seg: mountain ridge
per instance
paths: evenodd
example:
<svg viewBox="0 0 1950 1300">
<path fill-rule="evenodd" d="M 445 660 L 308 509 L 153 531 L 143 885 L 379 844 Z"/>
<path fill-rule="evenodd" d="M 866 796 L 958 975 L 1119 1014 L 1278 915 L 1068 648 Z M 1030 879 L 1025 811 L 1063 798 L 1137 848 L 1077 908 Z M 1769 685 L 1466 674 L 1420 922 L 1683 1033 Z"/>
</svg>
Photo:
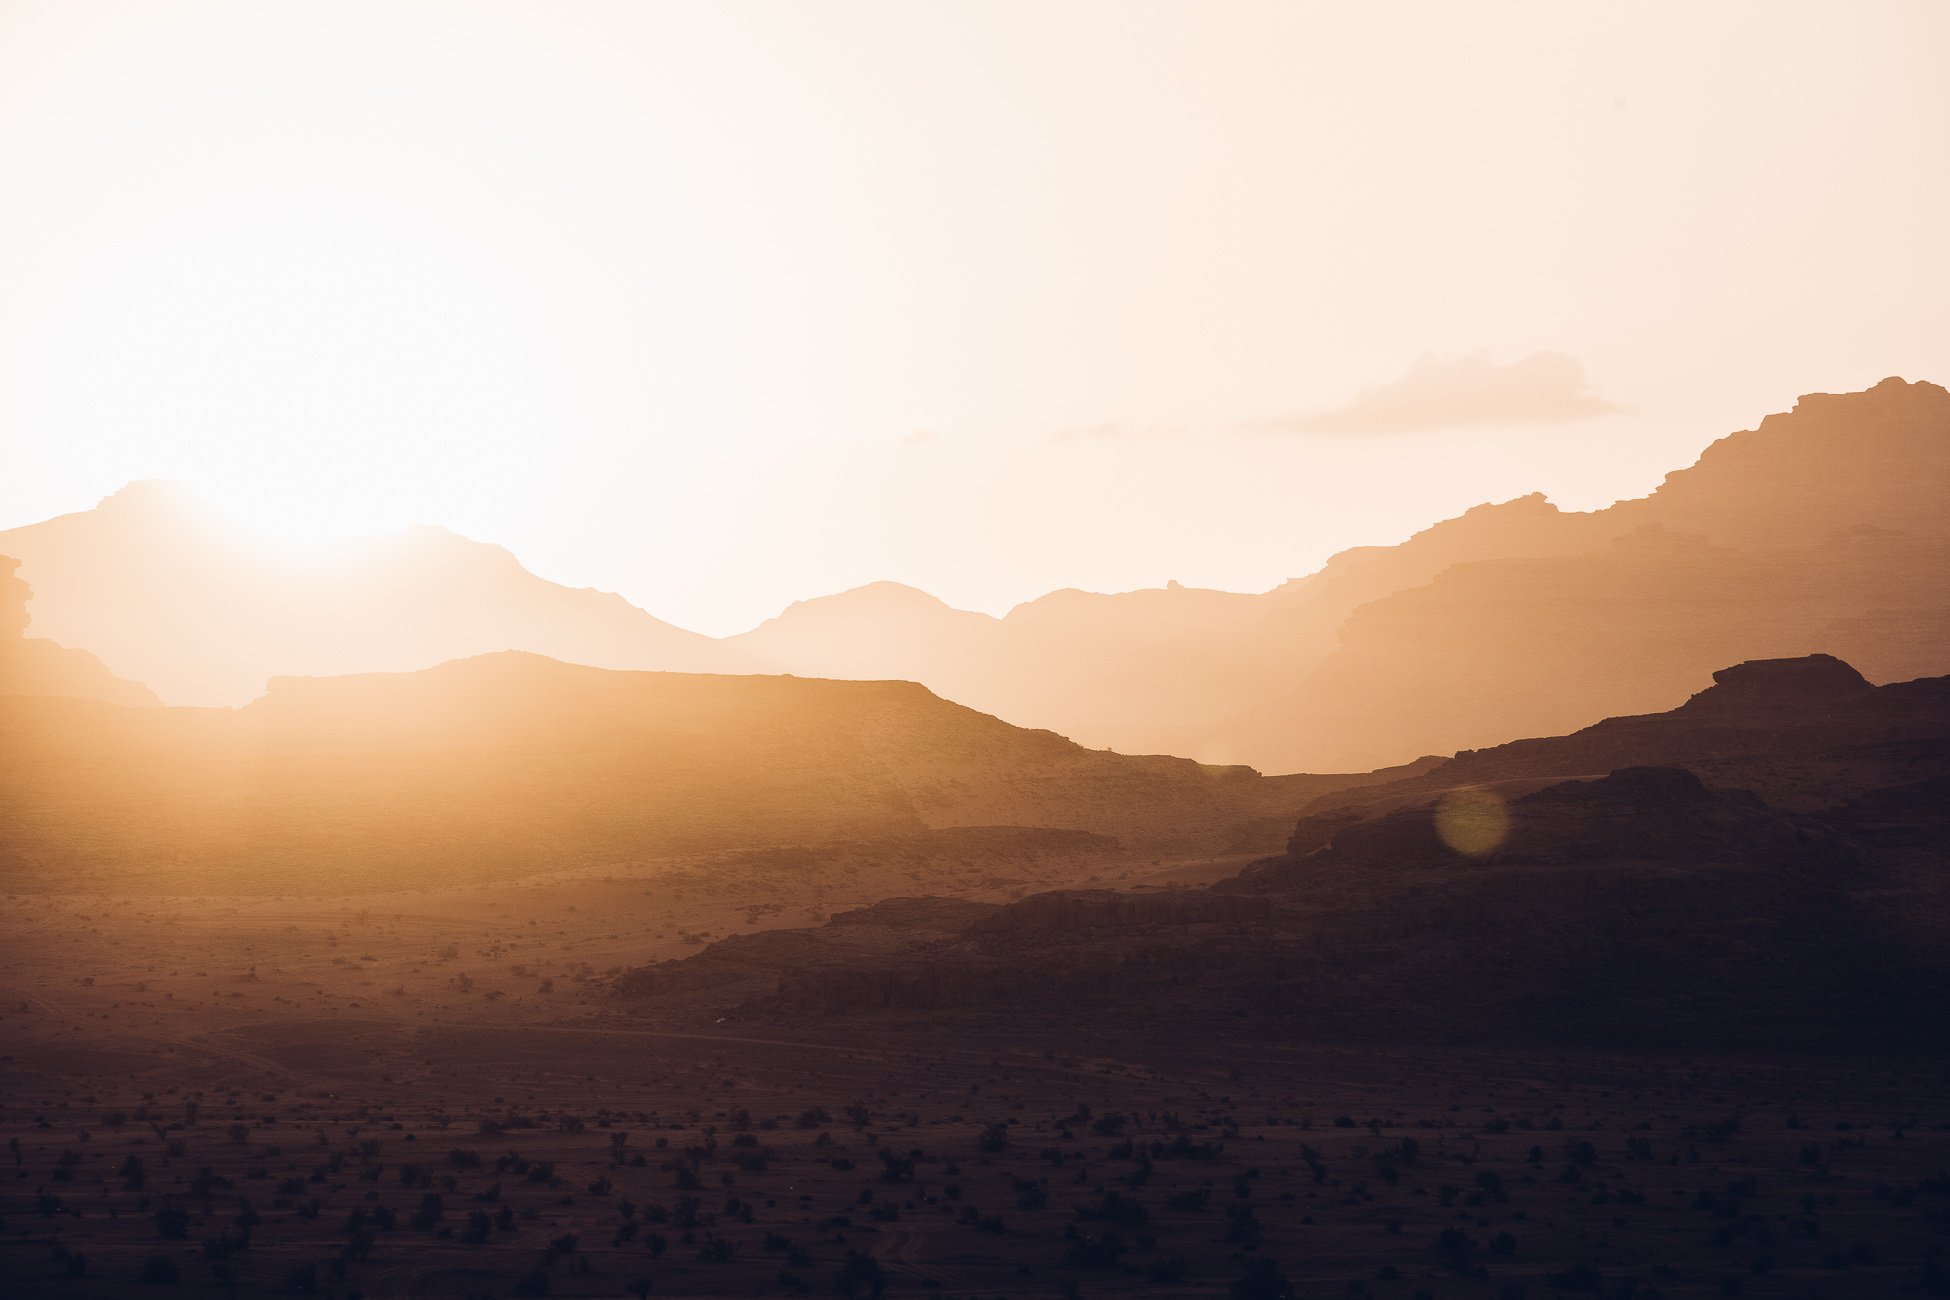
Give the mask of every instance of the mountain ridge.
<svg viewBox="0 0 1950 1300">
<path fill-rule="evenodd" d="M 1640 719 L 1609 719 L 1588 730 L 1637 730 L 1637 748 L 1625 755 L 1582 750 L 1575 735 L 1518 742 L 1555 762 L 1472 766 L 1465 755 L 1402 782 L 1371 784 L 1320 799 L 1297 824 L 1288 849 L 1203 888 L 1056 889 L 1012 901 L 904 898 L 834 917 L 822 927 L 775 930 L 626 971 L 610 983 L 614 999 L 640 1018 L 854 1023 L 921 1016 L 970 1028 L 1015 1022 L 1045 1006 L 1053 1020 L 1145 1006 L 1148 1024 L 1188 1038 L 1222 1023 L 1314 1039 L 1868 1048 L 1945 1042 L 1939 1000 L 1950 989 L 1940 868 L 1950 826 L 1940 811 L 1950 776 L 1950 676 L 1874 687 L 1831 656 L 1722 669 L 1715 696 Z M 1853 778 L 1813 793 L 1774 772 L 1838 762 Z M 1507 810 L 1501 831 L 1458 839 L 1455 808 Z M 1896 772 L 1857 762 L 1863 753 L 1908 748 L 1908 769 Z"/>
<path fill-rule="evenodd" d="M 796 602 L 751 630 L 715 641 L 660 622 L 616 594 L 561 587 L 530 575 L 510 552 L 439 530 L 408 530 L 332 575 L 175 554 L 167 533 L 80 543 L 67 536 L 145 504 L 155 516 L 181 517 L 188 497 L 148 483 L 112 496 L 99 508 L 0 533 L 0 553 L 20 553 L 39 588 L 43 628 L 176 701 L 243 704 L 273 676 L 410 670 L 493 650 L 522 649 L 601 667 L 922 681 L 943 696 L 1022 726 L 1052 729 L 1093 748 L 1176 753 L 1268 771 L 1357 771 L 1662 707 L 1700 688 L 1717 664 L 1833 649 L 1881 682 L 1950 670 L 1950 597 L 1934 577 L 1950 565 L 1950 534 L 1934 497 L 1950 474 L 1950 394 L 1934 383 L 1889 379 L 1859 393 L 1805 395 L 1790 409 L 1718 439 L 1647 494 L 1589 512 L 1567 512 L 1534 491 L 1436 522 L 1394 545 L 1343 549 L 1316 571 L 1257 594 L 1169 586 L 1124 593 L 1053 591 L 996 616 L 955 608 L 921 589 L 885 581 Z"/>
<path fill-rule="evenodd" d="M 553 869 L 842 840 L 879 841 L 957 827 L 1019 827 L 1114 837 L 1130 854 L 1262 852 L 1307 802 L 1346 783 L 1388 776 L 1275 777 L 1168 756 L 1129 756 L 1089 750 L 1052 732 L 1017 728 L 907 682 L 623 671 L 568 664 L 525 652 L 499 652 L 411 672 L 279 679 L 243 709 L 121 708 L 84 700 L 0 698 L 0 828 L 13 878 L 178 882 L 182 872 L 263 893 L 377 878 L 392 882 L 499 879 Z"/>
<path fill-rule="evenodd" d="M 693 669 L 723 666 L 726 657 L 710 639 L 657 620 L 616 593 L 554 584 L 529 572 L 509 550 L 429 524 L 360 539 L 300 556 L 249 547 L 181 485 L 145 480 L 108 496 L 98 507 L 0 533 L 0 554 L 16 555 L 40 592 L 36 617 L 57 640 L 87 646 L 115 669 L 145 682 L 174 704 L 241 705 L 258 695 L 272 676 L 415 669 L 504 648 L 528 650 L 603 667 Z"/>
</svg>

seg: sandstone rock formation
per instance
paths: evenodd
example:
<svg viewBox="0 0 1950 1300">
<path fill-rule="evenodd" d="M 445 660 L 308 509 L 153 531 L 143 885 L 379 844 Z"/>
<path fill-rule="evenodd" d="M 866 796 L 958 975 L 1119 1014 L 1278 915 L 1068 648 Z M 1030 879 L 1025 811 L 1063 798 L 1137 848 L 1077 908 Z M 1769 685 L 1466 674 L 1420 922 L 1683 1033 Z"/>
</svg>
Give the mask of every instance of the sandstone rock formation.
<svg viewBox="0 0 1950 1300">
<path fill-rule="evenodd" d="M 32 618 L 27 608 L 32 595 L 31 587 L 17 576 L 18 560 L 0 555 L 0 695 L 59 696 L 139 706 L 156 704 L 155 695 L 144 685 L 115 677 L 94 655 L 40 638 L 29 638 L 25 634 Z"/>
<path fill-rule="evenodd" d="M 1873 687 L 1837 658 L 1737 664 L 1687 705 L 1659 716 L 1613 719 L 1573 736 L 1532 740 L 1455 759 L 1412 777 L 1326 796 L 1298 825 L 1289 850 L 1206 889 L 1050 891 L 1002 907 L 903 903 L 871 919 L 766 936 L 762 946 L 729 943 L 625 977 L 616 987 L 626 1006 L 647 1017 L 701 1011 L 747 1019 L 926 1017 L 994 1027 L 1037 1015 L 1141 1018 L 1149 1034 L 1205 1033 L 1217 1022 L 1315 1037 L 1551 1043 L 1884 1046 L 1946 1042 L 1939 1001 L 1950 994 L 1950 926 L 1940 904 L 1942 855 L 1950 846 L 1950 677 Z M 1444 833 L 1444 809 L 1465 795 L 1503 810 L 1502 836 L 1464 849 Z M 1688 768 L 1758 775 L 1793 808 Z"/>
</svg>

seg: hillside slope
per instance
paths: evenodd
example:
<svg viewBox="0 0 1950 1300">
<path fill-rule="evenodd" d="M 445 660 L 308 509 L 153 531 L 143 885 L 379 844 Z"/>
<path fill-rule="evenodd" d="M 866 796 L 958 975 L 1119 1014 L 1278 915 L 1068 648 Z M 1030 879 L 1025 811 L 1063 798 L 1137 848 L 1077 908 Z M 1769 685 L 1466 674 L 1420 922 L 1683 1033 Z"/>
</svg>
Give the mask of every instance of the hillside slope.
<svg viewBox="0 0 1950 1300">
<path fill-rule="evenodd" d="M 427 526 L 307 552 L 266 547 L 236 532 L 183 487 L 158 481 L 130 484 L 92 509 L 1 532 L 0 553 L 20 558 L 22 576 L 36 588 L 36 629 L 41 635 L 96 653 L 116 673 L 148 684 L 167 704 L 241 706 L 262 693 L 271 677 L 416 670 L 449 660 L 505 650 L 522 650 L 598 667 L 709 671 L 725 666 L 724 652 L 715 641 L 657 620 L 615 594 L 560 586 L 529 573 L 509 551 Z"/>
<path fill-rule="evenodd" d="M 1661 708 L 1704 687 L 1713 668 L 1738 660 L 1832 653 L 1847 659 L 1874 681 L 1898 681 L 1950 670 L 1950 518 L 1940 506 L 1950 475 L 1950 393 L 1937 385 L 1889 380 L 1862 394 L 1805 396 L 1793 412 L 1722 440 L 1646 498 L 1622 502 L 1594 516 L 1541 517 L 1540 529 L 1578 540 L 1574 549 L 1481 557 L 1358 607 L 1340 629 L 1337 647 L 1285 699 L 1236 717 L 1180 752 L 1236 751 L 1264 769 L 1353 768 L 1563 731 L 1609 716 Z"/>
<path fill-rule="evenodd" d="M 99 654 L 112 671 L 151 684 L 170 703 L 243 704 L 272 676 L 415 670 L 458 657 L 515 648 L 600 667 L 911 680 L 986 714 L 1128 753 L 1176 753 L 1273 772 L 1358 770 L 1581 727 L 1604 717 L 1663 708 L 1704 687 L 1714 667 L 1744 659 L 1836 652 L 1880 682 L 1950 671 L 1950 521 L 1939 502 L 1950 475 L 1950 392 L 1893 378 L 1861 393 L 1805 396 L 1793 410 L 1721 439 L 1649 495 L 1590 513 L 1564 513 L 1537 494 L 1476 508 L 1391 546 L 1347 550 L 1313 574 L 1258 595 L 1170 587 L 1117 594 L 1056 591 L 993 619 L 888 582 L 796 604 L 749 633 L 716 641 L 668 626 L 612 594 L 565 589 L 528 573 L 507 551 L 425 528 L 308 557 L 250 549 L 168 485 L 134 484 L 92 510 L 0 533 L 0 551 L 21 556 L 43 635 Z"/>
<path fill-rule="evenodd" d="M 926 1014 L 936 1022 L 988 1024 L 1039 1005 L 1073 1016 L 1143 1007 L 1152 1031 L 1195 1037 L 1225 1023 L 1323 1037 L 1538 1042 L 1881 1046 L 1947 1042 L 1939 1008 L 1950 987 L 1950 889 L 1940 867 L 1950 840 L 1950 677 L 1874 688 L 1836 659 L 1729 668 L 1712 690 L 1668 715 L 1612 720 L 1577 736 L 1532 741 L 1458 759 L 1415 778 L 1329 795 L 1298 823 L 1288 850 L 1205 889 L 1053 891 L 1009 903 L 905 899 L 835 917 L 825 927 L 741 937 L 619 977 L 614 992 L 643 1016 L 844 1017 Z M 1779 802 L 1672 765 L 1682 759 L 1772 779 Z M 1472 840 L 1457 835 L 1458 808 L 1481 829 L 1488 806 L 1495 832 Z M 1599 775 L 1565 779 L 1557 773 L 1590 764 Z"/>
<path fill-rule="evenodd" d="M 32 620 L 28 608 L 32 589 L 16 575 L 18 560 L 0 554 L 0 695 L 53 696 L 93 700 L 136 706 L 156 704 L 155 695 L 143 685 L 117 678 L 95 655 L 42 638 L 24 635 Z"/>
<path fill-rule="evenodd" d="M 509 653 L 450 663 L 426 672 L 280 681 L 245 710 L 124 709 L 72 700 L 0 699 L 0 831 L 16 874 L 171 878 L 179 888 L 255 887 L 326 892 L 354 881 L 480 878 L 668 855 L 842 839 L 875 840 L 953 825 L 1050 827 L 1113 836 L 1132 853 L 1249 847 L 1314 797 L 1362 777 L 1265 778 L 1250 770 L 1086 750 L 1052 733 L 1021 730 L 905 683 L 613 672 Z"/>
<path fill-rule="evenodd" d="M 883 585 L 801 604 L 731 644 L 752 661 L 788 671 L 907 677 L 1016 722 L 1051 727 L 1089 743 L 1247 763 L 1266 771 L 1353 770 L 1583 726 L 1606 716 L 1665 707 L 1704 686 L 1713 667 L 1743 659 L 1837 652 L 1881 682 L 1950 670 L 1950 522 L 1939 502 L 1950 475 L 1950 394 L 1937 385 L 1890 379 L 1862 393 L 1805 396 L 1793 411 L 1719 440 L 1650 495 L 1587 514 L 1561 512 L 1539 495 L 1477 508 L 1395 545 L 1342 552 L 1317 573 L 1256 596 L 1175 588 L 1110 595 L 1057 592 L 993 619 L 954 610 L 916 592 L 896 600 Z"/>
<path fill-rule="evenodd" d="M 1309 815 L 1388 808 L 1424 802 L 1452 789 L 1512 782 L 1530 783 L 1596 775 L 1633 766 L 1675 766 L 1699 773 L 1717 784 L 1751 790 L 1777 806 L 1809 813 L 1833 809 L 1870 792 L 1927 778 L 1950 766 L 1950 676 L 1872 685 L 1854 667 L 1828 654 L 1790 659 L 1751 661 L 1715 671 L 1712 685 L 1671 711 L 1611 718 L 1563 736 L 1538 737 L 1462 753 L 1403 779 L 1325 795 L 1308 808 Z"/>
<path fill-rule="evenodd" d="M 1601 516 L 1563 514 L 1539 494 L 1474 509 L 1424 530 L 1396 546 L 1357 548 L 1337 555 L 1319 572 L 1259 595 L 1179 587 L 1116 593 L 1057 591 L 1018 606 L 1000 618 L 955 609 L 927 594 L 886 582 L 796 604 L 762 626 L 725 642 L 741 661 L 777 670 L 840 677 L 885 676 L 920 681 L 948 697 L 1025 725 L 1048 727 L 1085 743 L 1134 752 L 1190 753 L 1210 761 L 1250 763 L 1249 750 L 1281 755 L 1282 770 L 1294 771 L 1283 750 L 1262 738 L 1221 735 L 1220 721 L 1283 697 L 1334 650 L 1340 628 L 1359 606 L 1405 588 L 1424 584 L 1451 566 L 1486 556 L 1558 555 L 1612 535 L 1620 526 Z"/>
</svg>

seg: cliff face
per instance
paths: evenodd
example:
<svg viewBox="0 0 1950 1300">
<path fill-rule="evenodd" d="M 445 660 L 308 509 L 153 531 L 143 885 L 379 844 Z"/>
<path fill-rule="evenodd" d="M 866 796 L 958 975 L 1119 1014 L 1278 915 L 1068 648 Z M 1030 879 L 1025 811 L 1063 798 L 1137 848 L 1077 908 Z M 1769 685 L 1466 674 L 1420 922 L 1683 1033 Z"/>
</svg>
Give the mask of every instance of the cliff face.
<svg viewBox="0 0 1950 1300">
<path fill-rule="evenodd" d="M 1257 864 L 1215 890 L 1268 892 L 1305 887 L 1311 877 L 1346 868 L 1400 871 L 1512 867 L 1571 867 L 1581 863 L 1626 862 L 1677 867 L 1742 867 L 1772 872 L 1845 871 L 1859 863 L 1857 850 L 1823 826 L 1776 811 L 1748 791 L 1711 789 L 1690 771 L 1667 767 L 1623 768 L 1602 778 L 1554 783 L 1506 799 L 1493 788 L 1339 823 L 1316 849 L 1299 833 L 1287 857 Z M 1473 836 L 1467 818 L 1494 819 L 1486 833 Z"/>
<path fill-rule="evenodd" d="M 1351 769 L 1570 730 L 1605 717 L 1667 707 L 1704 687 L 1713 668 L 1737 660 L 1833 653 L 1877 682 L 1950 672 L 1950 517 L 1941 507 L 1942 486 L 1950 481 L 1950 393 L 1933 384 L 1889 380 L 1861 394 L 1806 396 L 1793 412 L 1721 440 L 1650 495 L 1588 516 L 1535 516 L 1535 540 L 1453 565 L 1354 609 L 1338 630 L 1338 644 L 1283 701 L 1217 727 L 1214 740 L 1266 770 Z"/>
<path fill-rule="evenodd" d="M 1755 430 L 1732 434 L 1710 445 L 1693 466 L 1672 473 L 1650 497 L 1612 508 L 1636 523 L 1652 519 L 1675 531 L 1703 535 L 1725 546 L 1774 548 L 1796 542 L 1824 546 L 1854 535 L 1901 535 L 1920 542 L 1950 538 L 1950 523 L 1942 508 L 1942 487 L 1950 473 L 1950 394 L 1941 385 L 1891 377 L 1860 393 L 1804 395 L 1790 413 L 1768 415 Z"/>
<path fill-rule="evenodd" d="M 996 619 L 954 610 L 918 593 L 877 586 L 805 604 L 733 643 L 752 660 L 790 671 L 907 677 L 1018 723 L 1051 727 L 1086 743 L 1244 763 L 1271 772 L 1358 770 L 1579 727 L 1603 717 L 1668 707 L 1704 686 L 1712 669 L 1742 659 L 1836 652 L 1877 682 L 1950 672 L 1950 596 L 1939 576 L 1950 569 L 1950 526 L 1938 503 L 1950 473 L 1950 395 L 1937 385 L 1888 380 L 1863 393 L 1805 396 L 1795 409 L 1720 440 L 1648 496 L 1590 513 L 1564 513 L 1538 494 L 1473 509 L 1397 544 L 1336 554 L 1320 571 L 1257 597 L 1174 588 L 1109 595 L 1055 592 Z"/>
<path fill-rule="evenodd" d="M 137 706 L 155 705 L 156 697 L 146 686 L 115 677 L 100 660 L 87 652 L 58 645 L 52 641 L 24 636 L 31 619 L 27 606 L 32 595 L 31 587 L 17 575 L 19 561 L 0 555 L 0 695 L 58 696 Z"/>
<path fill-rule="evenodd" d="M 24 637 L 30 622 L 27 606 L 32 594 L 29 585 L 17 576 L 18 562 L 10 557 L 0 556 L 0 644 L 10 644 Z"/>
<path fill-rule="evenodd" d="M 623 976 L 615 991 L 643 1015 L 737 1015 L 741 1021 L 924 1014 L 982 1025 L 1059 1015 L 1138 1017 L 1154 1033 L 1193 1040 L 1219 1026 L 1327 1037 L 1551 1043 L 1877 1044 L 1942 1038 L 1935 1000 L 1950 989 L 1941 943 L 1946 927 L 1915 918 L 1915 886 L 1854 841 L 1678 771 L 1649 769 L 1545 788 L 1510 803 L 1514 829 L 1506 850 L 1472 858 L 1442 844 L 1426 808 L 1365 822 L 1305 859 L 1276 861 L 1214 888 L 1144 894 L 1062 891 L 990 909 L 910 909 L 910 915 L 725 941 L 697 956 Z"/>
<path fill-rule="evenodd" d="M 1810 718 L 1846 716 L 1875 697 L 1875 688 L 1852 665 L 1830 654 L 1814 654 L 1798 658 L 1748 661 L 1713 672 L 1713 686 L 1685 702 L 1686 717 L 1764 718 L 1771 714 L 1801 722 Z"/>
<path fill-rule="evenodd" d="M 1298 828 L 1295 843 L 1317 848 L 1334 826 L 1370 809 L 1430 798 L 1444 790 L 1469 785 L 1547 780 L 1598 774 L 1632 766 L 1682 766 L 1719 785 L 1753 790 L 1776 806 L 1804 811 L 1832 808 L 1866 791 L 1932 776 L 1950 737 L 1950 676 L 1872 686 L 1849 664 L 1831 655 L 1812 656 L 1746 662 L 1711 673 L 1713 684 L 1666 712 L 1611 718 L 1565 735 L 1528 739 L 1461 753 L 1402 780 L 1323 796 Z"/>
<path fill-rule="evenodd" d="M 617 988 L 645 1015 L 703 1008 L 749 1018 L 926 1014 L 986 1025 L 1051 1013 L 1141 1017 L 1159 1033 L 1195 1037 L 1218 1023 L 1315 1036 L 1545 1042 L 1885 1046 L 1947 1041 L 1939 1001 L 1950 994 L 1950 921 L 1941 908 L 1941 856 L 1950 843 L 1950 677 L 1874 687 L 1839 658 L 1813 657 L 1743 663 L 1714 673 L 1714 685 L 1667 714 L 1612 719 L 1572 736 L 1530 740 L 1460 757 L 1401 779 L 1327 794 L 1297 825 L 1289 850 L 1202 890 L 1059 890 L 988 908 L 906 900 L 807 929 L 725 944 L 627 977 Z"/>
</svg>

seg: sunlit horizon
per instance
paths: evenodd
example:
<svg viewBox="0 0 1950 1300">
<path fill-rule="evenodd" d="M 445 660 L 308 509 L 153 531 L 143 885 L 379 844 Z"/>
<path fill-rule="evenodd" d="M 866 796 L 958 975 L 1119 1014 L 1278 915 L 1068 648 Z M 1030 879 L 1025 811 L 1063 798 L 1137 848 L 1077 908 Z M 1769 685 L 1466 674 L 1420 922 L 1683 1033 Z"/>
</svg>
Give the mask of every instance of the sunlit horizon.
<svg viewBox="0 0 1950 1300">
<path fill-rule="evenodd" d="M 1645 3 L 1228 0 L 0 0 L 0 1144 L 0 1292 L 27 1297 L 1144 1296 L 1221 1300 L 1950 1294 L 1950 510 L 1950 5 L 1931 0 L 1649 0 Z"/>
<path fill-rule="evenodd" d="M 1950 91 L 1929 65 L 1950 15 L 1931 5 L 1655 7 L 1625 15 L 1521 4 L 1466 11 L 1079 3 L 934 14 L 872 3 L 761 6 L 742 18 L 712 5 L 264 7 L 204 0 L 180 5 L 0 6 L 0 283 L 0 425 L 13 434 L 0 523 L 84 509 L 131 479 L 179 479 L 267 534 L 310 541 L 427 523 L 505 546 L 551 581 L 611 590 L 677 624 L 720 635 L 752 626 L 793 601 L 889 579 L 992 614 L 1057 588 L 1266 590 L 1350 546 L 1389 543 L 1474 504 L 1539 492 L 1576 511 L 1643 494 L 1711 441 L 1813 392 L 1950 376 L 1950 332 L 1937 292 L 1950 278 L 1950 179 L 1917 160 L 1943 153 Z"/>
</svg>

